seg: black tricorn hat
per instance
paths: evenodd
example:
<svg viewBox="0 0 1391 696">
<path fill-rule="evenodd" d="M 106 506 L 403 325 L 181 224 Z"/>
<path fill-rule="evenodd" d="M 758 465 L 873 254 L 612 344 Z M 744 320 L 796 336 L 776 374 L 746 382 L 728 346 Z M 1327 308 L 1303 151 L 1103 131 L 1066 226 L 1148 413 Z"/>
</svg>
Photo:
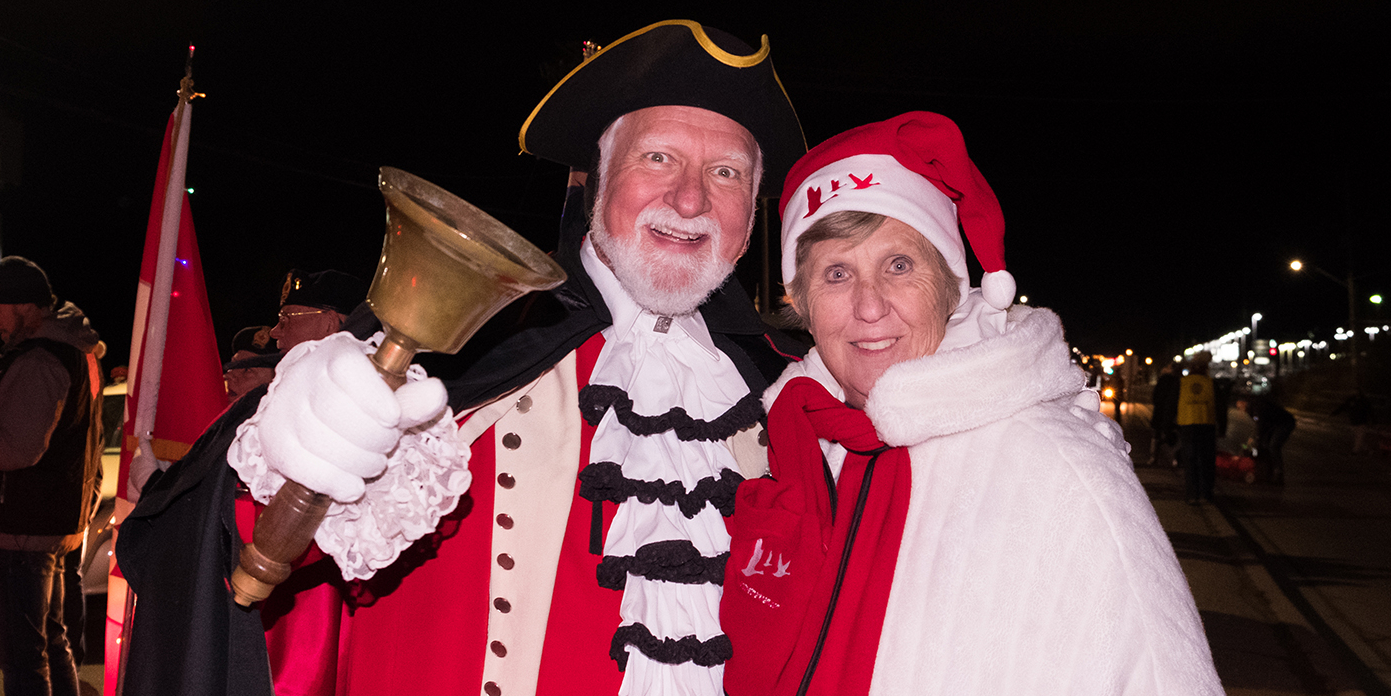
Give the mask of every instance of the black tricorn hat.
<svg viewBox="0 0 1391 696">
<path fill-rule="evenodd" d="M 731 35 L 689 20 L 668 20 L 637 30 L 606 46 L 568 74 L 540 102 L 521 128 L 518 141 L 523 151 L 582 170 L 590 169 L 601 133 L 618 117 L 644 108 L 667 105 L 696 107 L 719 113 L 739 123 L 752 134 L 762 150 L 765 180 L 779 183 L 797 160 L 807 152 L 806 141 L 796 114 L 774 70 L 767 35 L 757 51 Z"/>
</svg>

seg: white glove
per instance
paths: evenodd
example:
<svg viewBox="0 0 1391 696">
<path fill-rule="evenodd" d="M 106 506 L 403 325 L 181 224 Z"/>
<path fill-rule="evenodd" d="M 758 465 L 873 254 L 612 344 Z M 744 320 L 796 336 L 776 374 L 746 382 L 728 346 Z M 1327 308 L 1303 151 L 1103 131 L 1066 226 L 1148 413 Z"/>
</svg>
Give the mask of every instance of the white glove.
<svg viewBox="0 0 1391 696">
<path fill-rule="evenodd" d="M 446 403 L 446 391 L 438 378 L 408 383 L 393 393 L 368 359 L 365 345 L 345 331 L 317 341 L 303 343 L 292 349 L 277 367 L 277 375 L 261 407 L 259 417 L 260 440 L 264 457 L 271 470 L 344 504 L 359 500 L 365 492 L 365 480 L 382 475 L 387 465 L 387 457 L 406 430 L 439 417 Z"/>
</svg>

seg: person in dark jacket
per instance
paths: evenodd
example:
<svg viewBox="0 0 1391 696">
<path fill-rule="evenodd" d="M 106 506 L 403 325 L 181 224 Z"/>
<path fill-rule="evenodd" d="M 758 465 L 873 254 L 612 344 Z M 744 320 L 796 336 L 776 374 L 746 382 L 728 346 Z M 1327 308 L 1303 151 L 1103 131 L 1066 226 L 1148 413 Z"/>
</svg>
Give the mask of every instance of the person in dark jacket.
<svg viewBox="0 0 1391 696">
<path fill-rule="evenodd" d="M 1228 426 L 1228 408 L 1234 386 L 1234 380 L 1230 377 L 1215 377 L 1213 381 L 1215 414 L 1218 438 L 1226 437 Z"/>
<path fill-rule="evenodd" d="M 1181 374 L 1179 363 L 1169 363 L 1162 368 L 1152 393 L 1152 411 L 1151 422 L 1152 434 L 1150 463 L 1155 466 L 1166 465 L 1171 467 L 1177 465 L 1176 450 L 1178 441 L 1177 414 Z"/>
<path fill-rule="evenodd" d="M 1273 484 L 1284 484 L 1284 468 L 1282 448 L 1297 425 L 1294 416 L 1272 399 L 1266 396 L 1247 394 L 1241 394 L 1236 397 L 1236 405 L 1251 417 L 1256 426 L 1256 434 L 1252 443 L 1257 448 L 1258 470 L 1263 475 L 1259 477 Z"/>
<path fill-rule="evenodd" d="M 34 694 L 77 694 L 77 675 L 64 624 L 64 556 L 81 546 L 86 526 L 91 520 L 101 453 L 101 401 L 96 350 L 100 340 L 75 305 L 55 301 L 45 273 L 36 264 L 19 256 L 0 258 L 0 340 L 5 345 L 0 361 L 0 666 L 3 670 L 5 693 L 15 696 Z"/>
</svg>

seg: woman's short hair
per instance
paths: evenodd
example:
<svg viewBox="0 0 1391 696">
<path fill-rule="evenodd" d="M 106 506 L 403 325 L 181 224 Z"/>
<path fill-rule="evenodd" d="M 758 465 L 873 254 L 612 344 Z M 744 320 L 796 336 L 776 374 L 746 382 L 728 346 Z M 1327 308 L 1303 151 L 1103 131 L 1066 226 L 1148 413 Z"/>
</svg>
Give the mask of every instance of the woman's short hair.
<svg viewBox="0 0 1391 696">
<path fill-rule="evenodd" d="M 857 245 L 862 243 L 881 227 L 889 217 L 880 214 L 855 211 L 842 211 L 827 215 L 813 224 L 797 239 L 795 263 L 796 275 L 786 288 L 791 301 L 782 311 L 783 320 L 801 328 L 806 328 L 810 308 L 807 299 L 810 274 L 806 266 L 810 259 L 812 247 L 818 242 L 838 240 Z M 935 296 L 944 319 L 955 310 L 961 299 L 960 278 L 955 275 L 938 249 L 923 236 L 919 235 L 914 238 L 924 256 L 936 271 Z"/>
</svg>

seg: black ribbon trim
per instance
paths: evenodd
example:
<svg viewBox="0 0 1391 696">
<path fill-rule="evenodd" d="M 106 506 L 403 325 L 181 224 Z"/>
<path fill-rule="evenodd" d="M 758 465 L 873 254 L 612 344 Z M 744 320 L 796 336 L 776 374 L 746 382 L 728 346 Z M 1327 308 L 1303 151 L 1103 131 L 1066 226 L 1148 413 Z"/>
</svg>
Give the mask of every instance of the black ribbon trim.
<svg viewBox="0 0 1391 696">
<path fill-rule="evenodd" d="M 646 505 L 659 500 L 664 504 L 677 506 L 685 517 L 692 518 L 702 510 L 708 502 L 719 510 L 722 516 L 729 517 L 733 512 L 737 487 L 745 479 L 733 469 L 723 469 L 718 480 L 713 477 L 705 477 L 688 493 L 681 481 L 667 482 L 661 479 L 650 481 L 635 480 L 625 477 L 619 464 L 612 462 L 593 462 L 580 471 L 580 496 L 595 503 L 606 501 L 620 503 L 633 496 Z"/>
<path fill-rule="evenodd" d="M 689 540 L 670 540 L 645 544 L 632 556 L 605 556 L 596 571 L 599 586 L 614 590 L 624 590 L 628 574 L 649 579 L 690 585 L 707 584 L 722 585 L 729 552 L 725 552 L 713 557 L 703 557 Z"/>
<path fill-rule="evenodd" d="M 679 639 L 658 639 L 641 623 L 618 627 L 611 644 L 610 657 L 617 662 L 620 671 L 625 671 L 629 655 L 625 649 L 626 645 L 633 645 L 649 658 L 665 664 L 679 664 L 689 661 L 704 667 L 713 667 L 724 663 L 732 657 L 732 643 L 726 634 L 720 634 L 703 643 L 692 634 Z"/>
<path fill-rule="evenodd" d="M 713 420 L 707 421 L 690 417 L 682 407 L 675 407 L 659 416 L 644 416 L 633 412 L 633 402 L 624 389 L 610 385 L 590 384 L 579 392 L 579 406 L 583 417 L 592 426 L 597 426 L 607 410 L 612 407 L 620 424 L 635 435 L 648 436 L 672 430 L 681 441 L 717 441 L 726 439 L 758 423 L 763 415 L 760 393 L 749 393 L 723 414 Z"/>
</svg>

